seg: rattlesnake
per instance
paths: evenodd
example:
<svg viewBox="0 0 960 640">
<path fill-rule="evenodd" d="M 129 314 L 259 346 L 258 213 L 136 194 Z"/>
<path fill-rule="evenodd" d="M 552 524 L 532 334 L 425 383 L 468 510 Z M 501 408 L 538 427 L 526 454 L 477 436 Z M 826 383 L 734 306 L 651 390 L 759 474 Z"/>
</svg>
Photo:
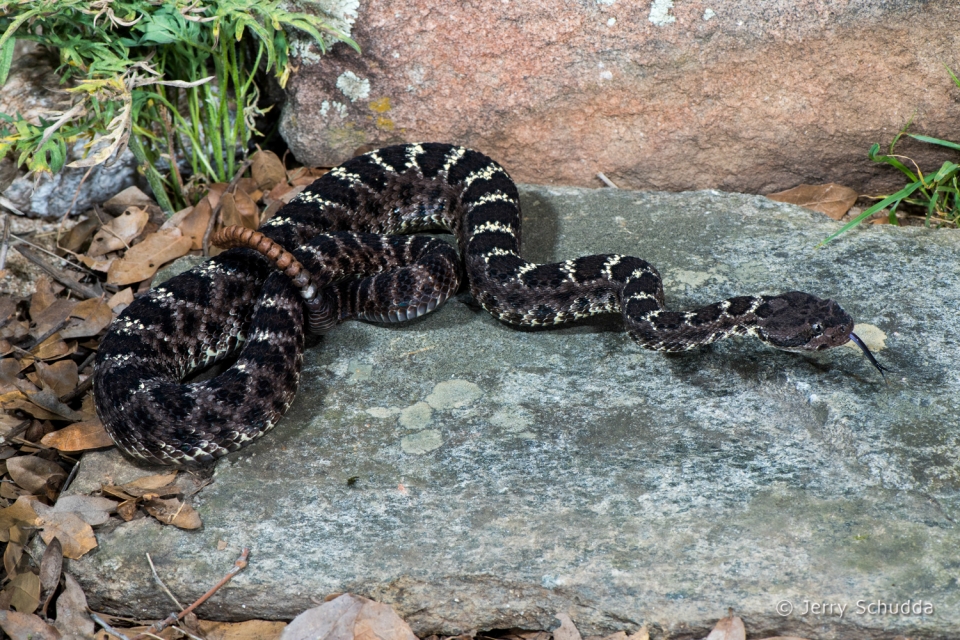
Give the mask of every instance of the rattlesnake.
<svg viewBox="0 0 960 640">
<path fill-rule="evenodd" d="M 300 379 L 305 328 L 322 333 L 348 317 L 384 322 L 403 321 L 431 311 L 456 292 L 464 277 L 475 300 L 496 318 L 510 324 L 528 326 L 555 325 L 601 313 L 621 312 L 627 333 L 643 348 L 669 352 L 687 350 L 735 335 L 752 335 L 779 349 L 817 351 L 855 340 L 877 368 L 882 370 L 853 332 L 853 319 L 835 302 L 797 291 L 776 295 L 738 296 L 687 312 L 666 310 L 660 275 L 652 265 L 638 258 L 614 254 L 589 256 L 552 264 L 533 264 L 520 257 L 520 208 L 516 186 L 502 167 L 479 152 L 445 144 L 396 145 L 355 157 L 316 180 L 256 232 L 229 229 L 219 235 L 222 243 L 258 248 L 234 248 L 138 297 L 114 322 L 98 351 L 94 386 L 97 412 L 112 438 L 128 455 L 156 463 L 179 465 L 205 464 L 239 448 L 270 430 L 289 407 Z M 182 383 L 189 374 L 234 355 L 237 359 L 219 375 L 200 382 Z M 455 235 L 457 250 L 441 240 L 397 234 L 441 229 Z"/>
</svg>

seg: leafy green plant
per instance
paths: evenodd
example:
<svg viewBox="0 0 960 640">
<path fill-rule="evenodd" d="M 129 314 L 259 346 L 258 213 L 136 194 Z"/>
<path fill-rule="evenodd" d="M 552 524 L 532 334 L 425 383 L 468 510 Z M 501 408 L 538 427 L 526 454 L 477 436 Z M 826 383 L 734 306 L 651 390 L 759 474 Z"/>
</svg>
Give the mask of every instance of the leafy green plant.
<svg viewBox="0 0 960 640">
<path fill-rule="evenodd" d="M 903 205 L 909 205 L 925 211 L 925 224 L 929 226 L 932 219 L 959 226 L 960 222 L 960 164 L 946 160 L 936 172 L 926 175 L 914 164 L 915 171 L 906 166 L 894 152 L 895 146 L 904 134 L 921 142 L 933 144 L 960 151 L 960 144 L 928 136 L 906 133 L 912 120 L 897 134 L 890 144 L 887 154 L 880 154 L 880 144 L 874 144 L 867 155 L 871 161 L 889 164 L 904 174 L 909 182 L 906 186 L 895 193 L 884 197 L 850 221 L 840 229 L 821 241 L 818 246 L 822 246 L 884 208 L 889 207 L 889 222 L 894 225 L 899 224 L 895 213 Z M 960 78 L 947 68 L 954 83 L 960 89 Z"/>
<path fill-rule="evenodd" d="M 326 16 L 284 9 L 281 0 L 25 0 L 0 3 L 0 87 L 7 81 L 16 40 L 32 40 L 57 53 L 61 81 L 76 100 L 71 109 L 54 119 L 31 123 L 18 114 L 0 114 L 0 155 L 13 152 L 30 171 L 57 172 L 65 165 L 68 146 L 85 139 L 85 156 L 68 167 L 92 167 L 116 157 L 129 145 L 162 208 L 169 212 L 189 202 L 189 188 L 177 166 L 184 161 L 194 182 L 226 182 L 232 178 L 254 134 L 254 119 L 263 112 L 258 105 L 260 92 L 254 78 L 258 70 L 275 75 L 283 87 L 291 72 L 290 37 L 296 30 L 310 36 L 323 51 L 330 42 L 342 41 L 358 48 L 346 35 L 330 26 Z"/>
</svg>

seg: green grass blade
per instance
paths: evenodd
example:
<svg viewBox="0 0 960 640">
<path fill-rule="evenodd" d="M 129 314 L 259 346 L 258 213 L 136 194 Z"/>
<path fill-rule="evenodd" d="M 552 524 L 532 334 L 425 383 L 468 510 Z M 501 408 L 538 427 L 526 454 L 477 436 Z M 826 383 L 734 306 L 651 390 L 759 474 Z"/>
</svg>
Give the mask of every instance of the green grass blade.
<svg viewBox="0 0 960 640">
<path fill-rule="evenodd" d="M 0 87 L 2 87 L 6 82 L 12 62 L 14 50 L 16 43 L 16 39 L 11 37 L 0 48 Z"/>
<path fill-rule="evenodd" d="M 957 164 L 946 160 L 937 173 L 929 178 L 932 182 L 937 183 L 949 180 L 952 177 L 956 174 L 958 168 Z"/>
<path fill-rule="evenodd" d="M 946 65 L 944 65 L 949 74 L 956 85 L 958 87 L 960 87 L 960 77 L 959 79 L 950 68 Z"/>
<path fill-rule="evenodd" d="M 896 168 L 906 175 L 913 183 L 919 180 L 918 176 L 915 174 L 896 158 L 890 155 L 884 155 L 878 154 L 881 145 L 875 143 L 868 152 L 868 158 L 872 161 L 886 163 Z"/>
<path fill-rule="evenodd" d="M 927 136 L 916 134 L 907 134 L 908 136 L 920 141 L 942 146 L 956 150 L 960 150 L 960 144 Z"/>
<path fill-rule="evenodd" d="M 817 248 L 822 247 L 843 233 L 860 224 L 863 220 L 893 203 L 897 203 L 906 198 L 919 188 L 922 183 L 918 181 L 913 183 L 873 205 L 843 226 L 842 228 L 833 233 L 816 245 Z"/>
</svg>

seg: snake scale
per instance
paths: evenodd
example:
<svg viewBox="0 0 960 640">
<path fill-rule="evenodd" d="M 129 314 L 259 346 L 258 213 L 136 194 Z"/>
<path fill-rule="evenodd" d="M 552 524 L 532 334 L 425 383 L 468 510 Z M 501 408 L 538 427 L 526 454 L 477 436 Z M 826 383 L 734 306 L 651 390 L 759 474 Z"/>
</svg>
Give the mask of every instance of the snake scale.
<svg viewBox="0 0 960 640">
<path fill-rule="evenodd" d="M 516 186 L 502 167 L 479 152 L 447 144 L 428 143 L 391 146 L 358 156 L 320 177 L 254 232 L 232 229 L 220 234 L 222 244 L 240 245 L 138 297 L 116 320 L 101 343 L 97 358 L 94 385 L 97 412 L 111 437 L 127 455 L 153 463 L 182 466 L 203 465 L 240 448 L 270 430 L 289 407 L 298 386 L 306 332 L 323 333 L 349 317 L 378 322 L 404 321 L 431 311 L 457 292 L 464 278 L 475 301 L 504 323 L 527 326 L 555 325 L 597 314 L 621 312 L 628 335 L 643 348 L 668 352 L 687 350 L 735 335 L 751 335 L 778 349 L 818 351 L 854 340 L 878 366 L 853 332 L 853 319 L 835 302 L 801 292 L 735 297 L 686 312 L 666 310 L 660 275 L 652 265 L 638 258 L 614 254 L 589 256 L 552 264 L 534 264 L 520 257 L 520 207 Z M 236 358 L 217 376 L 198 382 L 183 382 L 190 374 L 228 358 Z M 400 234 L 440 230 L 454 234 L 457 248 L 439 240 Z"/>
</svg>

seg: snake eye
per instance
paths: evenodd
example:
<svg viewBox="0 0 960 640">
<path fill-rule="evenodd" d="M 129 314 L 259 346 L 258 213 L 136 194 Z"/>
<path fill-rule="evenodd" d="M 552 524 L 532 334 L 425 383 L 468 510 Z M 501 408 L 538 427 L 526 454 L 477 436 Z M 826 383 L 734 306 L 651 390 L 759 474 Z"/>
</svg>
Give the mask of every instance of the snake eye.
<svg viewBox="0 0 960 640">
<path fill-rule="evenodd" d="M 817 322 L 816 322 L 811 325 L 812 330 L 815 335 L 821 335 L 823 332 L 823 327 L 821 323 Z"/>
</svg>

